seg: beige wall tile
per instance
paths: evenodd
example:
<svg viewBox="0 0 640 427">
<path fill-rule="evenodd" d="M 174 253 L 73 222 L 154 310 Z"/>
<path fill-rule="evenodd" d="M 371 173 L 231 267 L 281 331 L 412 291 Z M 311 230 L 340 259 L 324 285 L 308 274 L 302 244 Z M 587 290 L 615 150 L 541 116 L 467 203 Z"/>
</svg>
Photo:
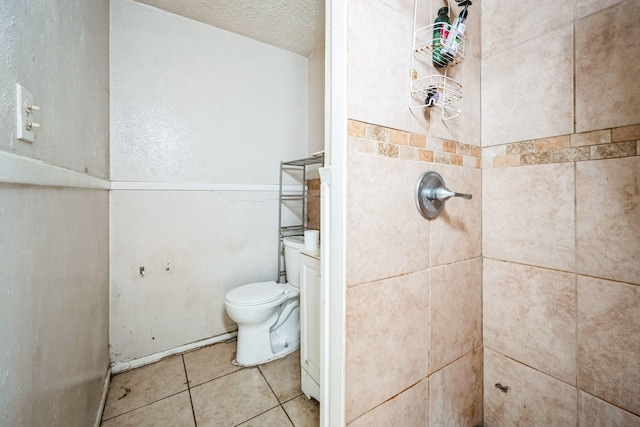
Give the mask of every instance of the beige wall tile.
<svg viewBox="0 0 640 427">
<path fill-rule="evenodd" d="M 477 257 L 481 255 L 481 224 L 482 216 L 481 171 L 477 169 L 466 168 L 450 165 L 434 164 L 432 169 L 440 174 L 443 178 L 447 187 L 453 191 L 472 194 L 473 198 L 469 200 L 458 198 L 451 199 L 447 202 L 443 211 L 437 218 L 429 221 L 431 238 L 430 245 L 430 265 L 434 266 L 447 264 Z"/>
<path fill-rule="evenodd" d="M 634 141 L 628 142 L 614 143 L 590 147 L 590 160 L 625 157 L 635 156 L 636 152 L 636 142 Z"/>
<path fill-rule="evenodd" d="M 419 381 L 427 376 L 428 368 L 428 303 L 429 275 L 428 271 L 421 272 L 348 288 L 346 300 L 346 344 L 345 397 L 346 419 L 350 422 Z"/>
<path fill-rule="evenodd" d="M 385 427 L 394 425 L 401 426 L 429 426 L 428 401 L 428 380 L 424 379 L 410 388 L 395 396 L 390 400 L 373 409 L 348 425 L 351 427 Z"/>
<path fill-rule="evenodd" d="M 437 152 L 443 152 L 444 150 L 444 142 L 442 139 L 435 137 L 429 137 L 427 141 L 427 145 L 426 148 Z"/>
<path fill-rule="evenodd" d="M 429 123 L 432 135 L 446 140 L 459 142 L 480 147 L 481 127 L 481 86 L 481 60 L 473 56 L 467 56 L 463 63 L 447 71 L 448 76 L 459 82 L 463 87 L 463 96 L 461 100 L 450 105 L 455 109 L 459 109 L 463 112 L 459 117 L 445 121 L 443 121 L 440 109 L 430 109 Z M 469 13 L 473 13 L 473 5 Z"/>
<path fill-rule="evenodd" d="M 510 359 L 485 347 L 484 354 L 484 424 L 488 426 L 534 426 L 575 427 L 577 416 L 576 412 L 577 404 L 576 388 L 571 386 Z M 500 384 L 509 388 L 506 394 L 498 389 L 494 384 Z"/>
<path fill-rule="evenodd" d="M 366 139 L 359 139 L 349 138 L 352 143 L 352 148 L 351 152 L 367 153 L 372 154 L 377 154 L 377 142 Z"/>
<path fill-rule="evenodd" d="M 423 149 L 426 147 L 426 136 L 424 135 L 412 133 L 409 136 L 409 143 L 411 146 Z"/>
<path fill-rule="evenodd" d="M 565 148 L 570 146 L 570 135 L 563 135 L 556 137 L 539 139 L 535 141 L 535 149 L 538 151 L 550 151 Z"/>
<path fill-rule="evenodd" d="M 618 159 L 602 160 L 577 163 L 576 172 L 577 270 L 582 274 L 640 284 L 640 189 L 640 156 Z"/>
<path fill-rule="evenodd" d="M 447 140 L 444 140 L 443 143 L 443 151 L 451 153 L 456 153 L 457 151 L 457 146 L 456 142 Z"/>
<path fill-rule="evenodd" d="M 366 133 L 365 123 L 353 120 L 348 120 L 347 125 L 347 133 L 349 136 L 361 138 L 365 137 Z"/>
<path fill-rule="evenodd" d="M 611 129 L 604 129 L 606 130 L 601 130 L 582 133 L 572 134 L 571 137 L 571 146 L 585 146 L 601 144 L 605 144 L 611 142 Z"/>
<path fill-rule="evenodd" d="M 568 148 L 550 151 L 543 151 L 532 153 L 523 154 L 520 159 L 522 165 L 530 165 L 543 164 L 572 162 L 588 160 L 590 153 L 589 147 L 572 147 Z"/>
<path fill-rule="evenodd" d="M 603 9 L 620 2 L 625 0 L 576 0 L 576 18 L 581 18 L 588 15 Z"/>
<path fill-rule="evenodd" d="M 497 146 L 492 146 L 484 147 L 483 145 L 482 152 L 482 157 L 485 158 L 489 158 L 506 155 L 506 145 L 495 145 Z"/>
<path fill-rule="evenodd" d="M 434 372 L 481 345 L 482 341 L 482 261 L 480 257 L 475 259 L 452 264 L 436 268 L 431 270 L 430 305 L 430 336 L 429 371 Z"/>
<path fill-rule="evenodd" d="M 408 160 L 418 160 L 418 149 L 414 147 L 399 146 L 398 149 L 398 157 L 399 159 Z"/>
<path fill-rule="evenodd" d="M 429 162 L 434 162 L 434 152 L 430 150 L 421 150 L 423 149 L 419 150 L 418 155 L 420 161 Z"/>
<path fill-rule="evenodd" d="M 637 414 L 640 414 L 640 359 L 638 351 L 640 342 L 640 287 L 621 283 L 579 276 L 578 281 L 578 382 L 580 389 Z"/>
<path fill-rule="evenodd" d="M 454 153 L 450 154 L 450 164 L 453 165 L 462 166 L 463 162 L 463 156 L 456 154 L 452 154 Z M 635 145 L 634 148 L 635 150 Z"/>
<path fill-rule="evenodd" d="M 483 170 L 483 256 L 569 271 L 573 271 L 575 256 L 574 187 L 573 163 L 559 164 Z"/>
<path fill-rule="evenodd" d="M 413 110 L 408 109 L 409 97 L 411 58 L 413 23 L 413 5 L 408 2 L 388 2 L 380 0 L 354 0 L 349 2 L 349 14 L 347 83 L 348 117 L 358 120 L 400 130 L 420 133 L 424 133 L 428 125 L 423 109 Z"/>
<path fill-rule="evenodd" d="M 556 271 L 484 259 L 483 296 L 483 337 L 485 346 L 570 384 L 576 385 L 576 353 L 575 330 L 576 300 L 576 281 L 575 274 L 563 273 Z"/>
<path fill-rule="evenodd" d="M 518 46 L 483 60 L 482 77 L 482 135 L 483 145 L 493 145 L 573 133 L 573 76 L 572 27 L 564 22 L 561 29 L 547 32 Z M 548 8 L 541 7 L 539 2 L 525 2 L 548 17 L 553 15 Z M 518 7 L 502 7 L 503 9 L 520 10 L 522 5 Z M 501 25 L 491 25 L 491 28 L 501 28 Z M 538 27 L 539 22 L 528 19 Z M 554 4 L 569 3 L 552 1 Z"/>
<path fill-rule="evenodd" d="M 640 425 L 640 417 L 633 414 L 608 403 L 582 391 L 578 391 L 579 406 L 578 413 L 578 425 L 581 427 L 608 427 L 612 426 L 631 427 Z"/>
<path fill-rule="evenodd" d="M 378 154 L 387 157 L 393 158 L 397 158 L 398 156 L 398 145 L 380 142 L 379 144 L 378 142 Z"/>
<path fill-rule="evenodd" d="M 366 126 L 366 139 L 373 140 L 383 142 L 388 142 L 389 138 L 389 129 L 386 127 L 368 124 Z"/>
<path fill-rule="evenodd" d="M 347 284 L 351 285 L 426 269 L 429 261 L 429 223 L 417 211 L 414 200 L 413 189 L 418 178 L 425 170 L 424 163 L 387 158 L 356 153 L 350 153 L 347 162 L 348 173 L 347 196 Z"/>
<path fill-rule="evenodd" d="M 480 349 L 468 353 L 448 366 L 433 374 L 429 379 L 429 410 L 430 426 L 436 427 L 441 426 L 475 426 L 482 423 L 482 375 L 482 353 Z"/>
<path fill-rule="evenodd" d="M 436 163 L 449 164 L 450 162 L 450 157 L 449 153 L 435 152 L 434 157 L 434 159 Z"/>
<path fill-rule="evenodd" d="M 632 126 L 627 126 L 615 128 L 611 130 L 612 134 L 612 141 L 616 142 L 621 141 L 640 140 L 640 125 L 630 125 Z"/>
<path fill-rule="evenodd" d="M 497 156 L 493 158 L 493 167 L 499 168 L 501 167 L 520 166 L 520 155 L 506 155 L 504 156 Z"/>
<path fill-rule="evenodd" d="M 576 131 L 581 132 L 598 129 L 637 124 L 640 110 L 640 81 L 632 70 L 640 69 L 640 28 L 637 24 L 640 20 L 640 1 L 624 1 L 575 22 L 575 79 Z M 617 40 L 623 40 L 624 48 L 618 48 Z"/>
<path fill-rule="evenodd" d="M 408 141 L 409 137 L 407 132 L 397 130 L 393 129 L 389 129 L 389 142 L 400 145 L 408 145 Z"/>
<path fill-rule="evenodd" d="M 557 29 L 563 28 L 573 21 L 573 12 L 574 0 L 557 1 L 553 0 L 540 0 L 532 2 L 520 2 L 517 7 L 513 7 L 508 3 L 498 0 L 483 0 L 482 5 L 482 48 L 483 57 L 486 58 L 512 47 L 520 45 L 533 38 L 545 36 Z"/>
<path fill-rule="evenodd" d="M 506 155 L 517 155 L 531 152 L 535 152 L 536 148 L 536 141 L 525 141 L 523 142 L 513 143 L 506 145 Z"/>
</svg>

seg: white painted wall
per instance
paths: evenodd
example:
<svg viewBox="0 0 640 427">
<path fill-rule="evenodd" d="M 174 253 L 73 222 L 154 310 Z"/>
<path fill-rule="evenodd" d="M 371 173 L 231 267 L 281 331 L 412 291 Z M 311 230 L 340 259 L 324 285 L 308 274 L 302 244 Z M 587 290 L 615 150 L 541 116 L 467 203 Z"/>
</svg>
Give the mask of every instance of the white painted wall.
<svg viewBox="0 0 640 427">
<path fill-rule="evenodd" d="M 224 294 L 231 288 L 254 281 L 275 280 L 277 265 L 277 187 L 280 161 L 307 155 L 308 115 L 308 62 L 307 58 L 129 0 L 111 0 L 111 173 L 115 189 L 111 193 L 111 285 L 110 326 L 111 362 L 120 363 L 237 329 L 224 311 Z M 137 273 L 140 266 L 146 267 L 144 279 Z"/>
<path fill-rule="evenodd" d="M 31 0 L 3 1 L 0 20 L 0 165 L 0 325 L 0 426 L 87 426 L 93 424 L 100 404 L 103 382 L 108 366 L 108 192 L 108 53 L 108 5 L 101 0 L 71 0 L 63 2 L 42 2 Z M 18 81 L 32 91 L 36 102 L 42 109 L 36 117 L 41 126 L 33 144 L 18 142 L 15 136 L 14 85 Z"/>
<path fill-rule="evenodd" d="M 309 87 L 308 91 L 309 95 L 308 102 L 309 127 L 308 132 L 308 152 L 309 154 L 324 150 L 325 124 L 325 50 L 323 46 L 311 54 L 308 58 Z"/>
</svg>

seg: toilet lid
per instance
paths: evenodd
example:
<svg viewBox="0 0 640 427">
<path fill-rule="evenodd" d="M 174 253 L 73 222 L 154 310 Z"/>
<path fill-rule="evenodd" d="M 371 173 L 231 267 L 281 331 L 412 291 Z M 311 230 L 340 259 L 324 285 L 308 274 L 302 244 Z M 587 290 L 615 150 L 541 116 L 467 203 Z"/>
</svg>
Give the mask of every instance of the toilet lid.
<svg viewBox="0 0 640 427">
<path fill-rule="evenodd" d="M 272 301 L 281 297 L 285 292 L 282 286 L 273 281 L 268 282 L 261 282 L 244 285 L 230 290 L 226 295 L 225 299 L 231 303 L 248 305 L 255 304 L 266 303 Z"/>
</svg>

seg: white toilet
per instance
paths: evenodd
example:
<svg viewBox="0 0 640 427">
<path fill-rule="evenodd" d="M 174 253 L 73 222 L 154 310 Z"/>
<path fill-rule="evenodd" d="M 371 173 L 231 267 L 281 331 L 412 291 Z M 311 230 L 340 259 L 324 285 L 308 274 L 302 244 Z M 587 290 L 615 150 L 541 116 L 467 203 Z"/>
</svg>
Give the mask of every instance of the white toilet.
<svg viewBox="0 0 640 427">
<path fill-rule="evenodd" d="M 304 247 L 303 238 L 297 236 L 283 238 L 286 275 L 288 283 L 283 284 L 273 281 L 247 284 L 231 290 L 225 295 L 225 307 L 230 318 L 238 324 L 237 347 L 235 364 L 243 366 L 251 366 L 261 364 L 284 356 L 298 349 L 300 344 L 299 301 L 300 257 L 300 250 Z"/>
</svg>

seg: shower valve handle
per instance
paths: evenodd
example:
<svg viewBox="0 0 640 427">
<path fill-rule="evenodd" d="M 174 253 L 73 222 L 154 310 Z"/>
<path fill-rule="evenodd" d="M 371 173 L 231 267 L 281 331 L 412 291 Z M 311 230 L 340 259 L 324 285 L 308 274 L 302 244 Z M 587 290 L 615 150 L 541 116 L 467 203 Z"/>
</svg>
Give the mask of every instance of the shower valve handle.
<svg viewBox="0 0 640 427">
<path fill-rule="evenodd" d="M 434 200 L 445 201 L 453 197 L 459 197 L 468 200 L 472 200 L 472 194 L 454 192 L 445 187 L 439 187 L 437 188 L 425 188 L 425 196 L 430 200 Z"/>
<path fill-rule="evenodd" d="M 422 174 L 416 183 L 414 191 L 414 197 L 416 206 L 423 217 L 429 219 L 433 219 L 437 217 L 443 209 L 446 201 L 453 197 L 459 197 L 468 200 L 473 199 L 471 194 L 453 192 L 446 187 L 443 179 L 436 171 L 429 171 Z"/>
</svg>

